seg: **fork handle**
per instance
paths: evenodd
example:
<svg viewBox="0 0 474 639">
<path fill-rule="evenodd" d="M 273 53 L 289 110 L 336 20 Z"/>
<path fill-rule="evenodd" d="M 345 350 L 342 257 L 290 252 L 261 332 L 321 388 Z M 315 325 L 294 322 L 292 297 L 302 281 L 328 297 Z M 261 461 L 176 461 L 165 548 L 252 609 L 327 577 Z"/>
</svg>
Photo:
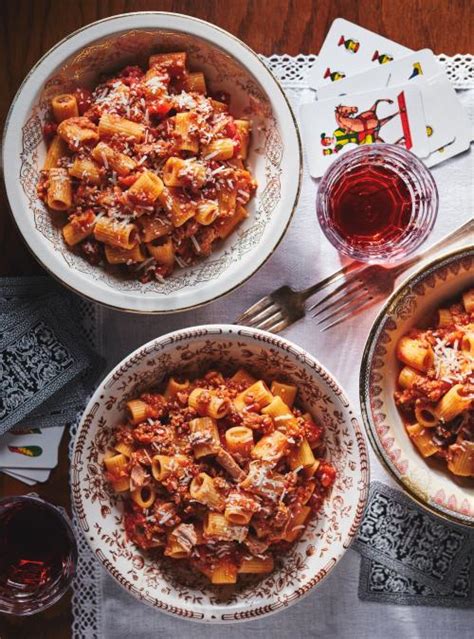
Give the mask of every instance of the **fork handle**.
<svg viewBox="0 0 474 639">
<path fill-rule="evenodd" d="M 397 273 L 401 273 L 420 261 L 437 253 L 441 249 L 446 248 L 456 241 L 463 239 L 469 231 L 474 232 L 474 217 L 468 221 L 421 253 L 411 258 L 397 266 L 393 268 Z"/>
<path fill-rule="evenodd" d="M 344 278 L 345 275 L 353 271 L 365 268 L 366 267 L 358 262 L 352 262 L 336 272 L 315 284 L 299 292 L 299 295 L 305 300 L 324 288 Z"/>
</svg>

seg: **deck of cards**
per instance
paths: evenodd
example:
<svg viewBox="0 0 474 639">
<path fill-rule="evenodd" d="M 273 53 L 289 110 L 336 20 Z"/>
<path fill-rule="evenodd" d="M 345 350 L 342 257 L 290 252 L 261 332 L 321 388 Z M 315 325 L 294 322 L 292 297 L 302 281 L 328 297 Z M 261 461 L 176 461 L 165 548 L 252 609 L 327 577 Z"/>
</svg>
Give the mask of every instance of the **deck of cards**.
<svg viewBox="0 0 474 639">
<path fill-rule="evenodd" d="M 77 304 L 70 294 L 60 289 L 49 277 L 19 277 L 0 279 L 0 470 L 30 485 L 48 480 L 51 470 L 58 464 L 58 449 L 65 428 L 72 423 L 83 408 L 94 381 L 102 369 L 102 361 L 89 347 L 82 333 Z"/>
<path fill-rule="evenodd" d="M 336 19 L 331 26 L 316 62 L 310 72 L 309 85 L 316 91 L 317 101 L 302 105 L 300 112 L 310 171 L 312 177 L 320 177 L 340 154 L 362 144 L 387 143 L 400 145 L 421 158 L 426 165 L 431 167 L 468 149 L 473 138 L 471 124 L 448 78 L 432 51 L 425 49 L 415 52 L 343 19 Z"/>
</svg>

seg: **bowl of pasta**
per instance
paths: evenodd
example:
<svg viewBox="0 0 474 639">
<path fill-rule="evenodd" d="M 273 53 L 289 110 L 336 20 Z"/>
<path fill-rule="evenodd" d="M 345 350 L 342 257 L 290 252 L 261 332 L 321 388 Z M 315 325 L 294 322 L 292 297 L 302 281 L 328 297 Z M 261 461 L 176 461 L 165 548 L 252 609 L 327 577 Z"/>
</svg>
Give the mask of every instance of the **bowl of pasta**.
<svg viewBox="0 0 474 639">
<path fill-rule="evenodd" d="M 82 28 L 58 43 L 30 71 L 12 103 L 4 131 L 3 161 L 6 190 L 16 224 L 33 254 L 50 273 L 82 296 L 121 310 L 149 313 L 164 313 L 192 308 L 210 302 L 242 284 L 267 260 L 283 237 L 296 206 L 300 188 L 302 165 L 301 145 L 296 122 L 284 92 L 260 58 L 243 43 L 220 28 L 189 16 L 158 12 L 143 12 L 110 17 Z"/>
<path fill-rule="evenodd" d="M 209 325 L 177 331 L 151 341 L 124 359 L 101 383 L 84 412 L 75 441 L 71 471 L 72 499 L 79 524 L 97 559 L 128 592 L 159 610 L 195 621 L 222 623 L 255 619 L 282 610 L 308 593 L 327 576 L 353 541 L 363 514 L 368 489 L 368 462 L 366 446 L 354 412 L 338 383 L 312 356 L 285 339 L 262 331 L 231 325 Z"/>
<path fill-rule="evenodd" d="M 414 500 L 437 515 L 474 528 L 474 248 L 467 247 L 440 257 L 409 277 L 391 297 L 379 314 L 370 333 L 363 356 L 360 380 L 360 398 L 365 425 L 375 451 L 385 467 Z"/>
</svg>

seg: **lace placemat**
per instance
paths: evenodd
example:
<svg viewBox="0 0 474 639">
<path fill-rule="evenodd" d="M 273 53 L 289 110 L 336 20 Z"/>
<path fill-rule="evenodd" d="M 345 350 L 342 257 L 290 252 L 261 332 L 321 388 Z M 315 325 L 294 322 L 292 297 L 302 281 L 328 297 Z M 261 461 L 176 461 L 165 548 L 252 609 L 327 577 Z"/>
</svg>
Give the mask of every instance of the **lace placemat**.
<svg viewBox="0 0 474 639">
<path fill-rule="evenodd" d="M 74 520 L 78 540 L 79 558 L 76 577 L 73 583 L 73 625 L 72 629 L 74 639 L 108 639 L 115 635 L 110 631 L 103 637 L 103 617 L 106 601 L 102 602 L 102 580 L 106 579 L 100 566 L 90 551 L 87 543 Z M 260 56 L 280 81 L 294 107 L 300 103 L 306 94 L 311 94 L 306 82 L 309 70 L 316 59 L 315 55 L 274 55 L 269 57 Z M 474 55 L 447 56 L 442 54 L 438 58 L 445 68 L 456 89 L 474 89 Z M 102 317 L 105 311 L 96 305 L 83 301 L 82 310 L 87 334 L 95 350 L 103 356 L 109 355 L 110 345 L 106 343 L 102 330 Z M 156 317 L 140 332 L 139 328 L 131 335 L 123 338 L 129 342 L 122 345 L 120 354 L 124 355 L 152 337 L 178 327 L 168 323 L 173 319 L 164 319 L 157 330 Z M 260 285 L 249 291 L 248 297 L 242 293 L 239 302 L 240 311 L 272 287 L 267 271 L 276 265 L 274 261 L 265 266 Z M 215 304 L 215 312 L 209 307 L 196 311 L 193 315 L 181 314 L 181 320 L 187 324 L 219 321 L 220 305 Z M 118 587 L 114 590 L 117 600 L 117 618 L 126 613 L 122 605 L 128 603 L 141 607 L 140 603 L 135 604 L 128 594 L 123 593 L 123 600 Z M 112 334 L 131 318 L 123 315 L 117 314 L 106 319 Z M 302 608 L 304 602 L 297 607 L 304 613 L 308 608 L 307 628 L 312 627 L 311 610 L 308 606 Z M 339 376 L 339 372 L 334 362 L 326 361 L 321 354 L 317 356 Z M 296 329 L 290 338 L 305 345 L 305 341 Z M 175 625 L 177 632 L 187 622 L 165 618 Z M 304 271 L 299 268 L 294 271 L 302 276 L 300 284 L 304 286 Z M 193 634 L 193 627 L 187 624 L 187 632 L 198 637 L 197 630 Z M 108 365 L 113 365 L 120 353 L 116 352 Z M 71 430 L 71 453 L 76 427 Z M 146 631 L 140 635 L 138 628 L 136 637 L 149 637 Z M 303 195 L 299 207 L 302 211 L 306 200 Z M 357 584 L 350 582 L 350 587 L 357 594 Z M 364 326 L 361 326 L 361 339 L 365 340 Z M 232 313 L 232 301 L 227 301 L 228 307 Z M 243 632 L 251 626 L 239 626 Z M 452 181 L 456 176 L 450 174 L 447 180 Z M 354 572 L 352 562 L 347 572 Z M 325 587 L 324 582 L 319 590 L 323 594 Z M 207 629 L 199 627 L 199 632 L 204 631 L 203 637 Z M 286 246 L 282 245 L 280 252 L 284 252 Z M 279 633 L 277 637 L 290 636 Z M 258 636 L 266 636 L 263 630 Z M 281 633 L 287 632 L 282 626 Z M 442 225 L 439 232 L 444 232 Z M 461 209 L 464 203 L 459 202 Z M 354 636 L 358 636 L 354 628 Z M 464 179 L 462 174 L 459 179 Z"/>
</svg>

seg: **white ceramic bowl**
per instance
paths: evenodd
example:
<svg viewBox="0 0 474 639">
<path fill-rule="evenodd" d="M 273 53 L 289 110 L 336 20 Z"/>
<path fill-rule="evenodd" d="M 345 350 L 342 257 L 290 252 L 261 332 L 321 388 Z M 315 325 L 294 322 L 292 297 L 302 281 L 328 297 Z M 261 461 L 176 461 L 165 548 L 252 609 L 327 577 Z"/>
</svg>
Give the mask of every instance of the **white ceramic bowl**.
<svg viewBox="0 0 474 639">
<path fill-rule="evenodd" d="M 360 377 L 360 398 L 363 418 L 373 447 L 384 466 L 413 499 L 432 512 L 455 522 L 474 527 L 474 481 L 466 478 L 457 478 L 449 473 L 443 463 L 423 459 L 410 440 L 393 398 L 400 366 L 395 353 L 397 340 L 411 328 L 419 325 L 422 320 L 450 300 L 458 298 L 464 290 L 474 285 L 474 247 L 459 250 L 441 257 L 427 265 L 407 279 L 394 293 L 380 312 L 373 326 L 364 351 Z"/>
<path fill-rule="evenodd" d="M 283 338 L 259 330 L 227 325 L 210 325 L 181 330 L 153 340 L 125 358 L 101 383 L 85 410 L 76 438 L 71 467 L 72 500 L 81 528 L 95 555 L 114 578 L 129 592 L 150 605 L 167 613 L 202 622 L 234 622 L 259 618 L 277 611 L 299 600 L 326 577 L 348 548 L 360 524 L 366 500 L 368 484 L 368 460 L 365 442 L 354 413 L 342 389 L 329 373 L 309 354 Z M 224 362 L 233 367 L 244 366 L 257 375 L 267 378 L 277 377 L 299 385 L 298 402 L 325 426 L 328 457 L 337 469 L 337 479 L 321 511 L 283 561 L 282 567 L 252 586 L 239 586 L 225 603 L 216 598 L 216 589 L 197 576 L 193 583 L 185 585 L 158 562 L 150 560 L 125 538 L 121 502 L 111 491 L 104 476 L 102 460 L 114 429 L 123 417 L 126 400 L 149 386 L 159 384 L 164 377 L 174 373 L 196 375 L 213 365 Z"/>
<path fill-rule="evenodd" d="M 32 69 L 18 91 L 8 115 L 4 134 L 3 161 L 6 190 L 16 223 L 33 254 L 49 272 L 79 294 L 117 309 L 150 313 L 172 312 L 205 304 L 229 292 L 247 280 L 270 256 L 283 236 L 295 209 L 300 187 L 302 164 L 301 145 L 295 119 L 282 89 L 259 57 L 241 41 L 219 28 L 193 17 L 169 13 L 147 12 L 126 14 L 105 19 L 82 28 L 58 43 Z M 231 111 L 252 120 L 253 128 L 249 165 L 259 184 L 256 196 L 249 207 L 250 216 L 232 236 L 207 259 L 192 267 L 179 270 L 163 283 L 156 282 L 145 285 L 120 279 L 88 264 L 86 260 L 67 249 L 58 228 L 52 226 L 50 215 L 36 194 L 36 185 L 46 151 L 41 129 L 45 112 L 52 96 L 80 85 L 93 86 L 102 72 L 110 72 L 130 63 L 145 62 L 150 54 L 162 50 L 186 50 L 192 67 L 204 71 L 212 89 L 221 89 L 231 94 Z"/>
</svg>

